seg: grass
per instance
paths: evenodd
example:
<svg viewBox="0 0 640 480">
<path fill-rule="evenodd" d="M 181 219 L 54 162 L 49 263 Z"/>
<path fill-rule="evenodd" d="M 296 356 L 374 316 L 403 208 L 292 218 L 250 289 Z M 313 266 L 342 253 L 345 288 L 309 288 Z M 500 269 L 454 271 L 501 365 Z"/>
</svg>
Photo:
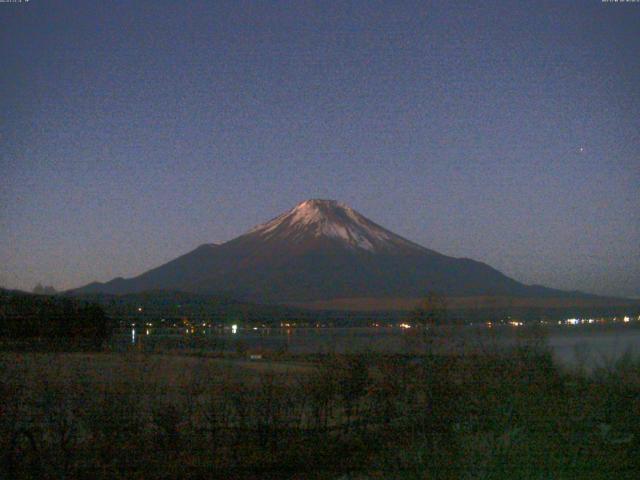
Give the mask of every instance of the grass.
<svg viewBox="0 0 640 480">
<path fill-rule="evenodd" d="M 135 353 L 0 353 L 0 451 L 2 456 L 0 478 L 238 478 L 318 479 L 357 478 L 414 479 L 435 478 L 504 479 L 636 478 L 640 463 L 640 360 L 630 354 L 588 374 L 561 370 L 541 344 L 522 344 L 498 351 L 477 349 L 473 353 L 440 355 L 427 352 L 423 356 L 370 353 L 298 357 L 291 360 L 256 362 L 226 358 Z"/>
</svg>

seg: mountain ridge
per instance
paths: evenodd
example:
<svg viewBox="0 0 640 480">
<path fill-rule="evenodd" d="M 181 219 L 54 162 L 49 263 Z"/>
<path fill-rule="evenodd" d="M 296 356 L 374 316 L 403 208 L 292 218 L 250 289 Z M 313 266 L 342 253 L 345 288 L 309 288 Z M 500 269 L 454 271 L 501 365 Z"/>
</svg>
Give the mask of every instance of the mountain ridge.
<svg viewBox="0 0 640 480">
<path fill-rule="evenodd" d="M 432 290 L 446 296 L 500 295 L 523 297 L 589 296 L 582 293 L 566 292 L 541 286 L 528 286 L 505 275 L 487 264 L 470 259 L 446 256 L 399 236 L 365 217 L 350 207 L 334 200 L 310 199 L 233 239 L 221 244 L 205 244 L 160 266 L 129 279 L 117 278 L 105 283 L 94 282 L 73 291 L 80 293 L 99 293 L 121 294 L 160 289 L 212 294 L 227 294 L 244 301 L 263 303 L 295 303 L 366 297 L 419 297 Z"/>
</svg>

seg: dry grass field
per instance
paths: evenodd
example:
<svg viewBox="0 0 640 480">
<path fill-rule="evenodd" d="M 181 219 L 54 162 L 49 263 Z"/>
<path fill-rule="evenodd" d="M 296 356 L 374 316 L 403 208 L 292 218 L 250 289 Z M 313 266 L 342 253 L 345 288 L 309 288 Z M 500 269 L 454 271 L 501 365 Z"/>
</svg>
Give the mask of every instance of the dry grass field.
<svg viewBox="0 0 640 480">
<path fill-rule="evenodd" d="M 288 361 L 250 361 L 234 358 L 134 353 L 0 353 L 0 478 L 23 479 L 39 478 L 144 479 L 150 478 L 291 479 L 385 478 L 396 479 L 443 478 L 603 478 L 635 478 L 640 465 L 640 362 L 630 356 L 588 375 L 561 371 L 544 349 L 519 346 L 508 352 L 439 355 L 426 352 L 420 356 L 365 354 L 310 356 Z"/>
<path fill-rule="evenodd" d="M 467 296 L 465 297 L 447 297 L 447 306 L 452 309 L 480 310 L 489 309 L 518 308 L 572 308 L 617 307 L 628 306 L 637 309 L 639 301 L 621 298 L 594 297 L 590 298 L 572 297 L 546 298 L 524 298 L 500 296 Z M 309 302 L 294 303 L 293 306 L 314 310 L 332 310 L 362 312 L 367 311 L 412 311 L 425 299 L 421 298 L 382 298 L 362 297 L 360 298 L 342 298 Z"/>
</svg>

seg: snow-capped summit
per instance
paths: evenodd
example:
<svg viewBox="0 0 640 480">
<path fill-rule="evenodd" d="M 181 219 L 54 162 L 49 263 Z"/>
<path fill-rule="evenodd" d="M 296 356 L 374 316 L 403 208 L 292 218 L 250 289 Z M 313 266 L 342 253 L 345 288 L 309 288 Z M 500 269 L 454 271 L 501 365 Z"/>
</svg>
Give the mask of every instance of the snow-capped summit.
<svg viewBox="0 0 640 480">
<path fill-rule="evenodd" d="M 265 241 L 284 241 L 298 243 L 315 239 L 327 238 L 332 239 L 349 248 L 362 249 L 371 252 L 403 252 L 409 250 L 417 250 L 423 253 L 428 250 L 393 233 L 376 224 L 345 204 L 333 200 L 311 199 L 303 202 L 268 222 L 257 226 L 246 235 L 258 236 Z"/>
<path fill-rule="evenodd" d="M 470 259 L 449 257 L 409 241 L 376 224 L 348 206 L 335 201 L 314 199 L 302 202 L 292 209 L 238 237 L 218 245 L 205 244 L 171 261 L 131 279 L 118 278 L 106 283 L 94 283 L 75 291 L 79 293 L 129 293 L 158 290 L 219 294 L 223 293 L 234 298 L 260 303 L 312 302 L 330 300 L 340 302 L 344 299 L 419 298 L 431 290 L 450 296 L 514 296 L 527 297 L 562 296 L 567 294 L 540 287 L 523 285 L 485 264 Z"/>
</svg>

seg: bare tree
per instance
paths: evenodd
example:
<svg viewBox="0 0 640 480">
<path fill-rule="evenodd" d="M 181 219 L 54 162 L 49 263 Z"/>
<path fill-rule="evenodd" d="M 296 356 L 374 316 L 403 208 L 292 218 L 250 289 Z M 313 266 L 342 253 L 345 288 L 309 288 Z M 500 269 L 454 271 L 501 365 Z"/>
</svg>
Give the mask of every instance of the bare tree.
<svg viewBox="0 0 640 480">
<path fill-rule="evenodd" d="M 419 349 L 424 353 L 431 353 L 437 336 L 437 329 L 448 324 L 450 320 L 448 310 L 446 298 L 433 292 L 429 292 L 420 303 L 410 314 L 408 318 L 408 323 L 415 328 L 414 333 L 411 338 L 419 343 Z"/>
</svg>

